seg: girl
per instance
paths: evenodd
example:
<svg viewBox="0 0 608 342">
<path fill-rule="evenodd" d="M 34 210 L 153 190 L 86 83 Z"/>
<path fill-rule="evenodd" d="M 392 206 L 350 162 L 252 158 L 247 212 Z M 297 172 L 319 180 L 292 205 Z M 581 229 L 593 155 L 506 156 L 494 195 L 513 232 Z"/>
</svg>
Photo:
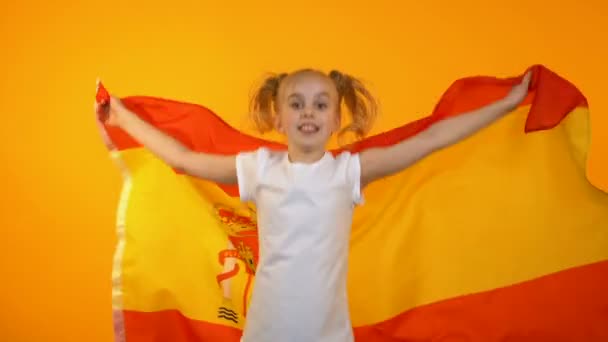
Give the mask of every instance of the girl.
<svg viewBox="0 0 608 342">
<path fill-rule="evenodd" d="M 230 156 L 200 153 L 189 150 L 124 107 L 116 97 L 110 97 L 110 102 L 96 107 L 96 112 L 106 124 L 120 127 L 167 164 L 188 174 L 220 183 L 237 184 L 241 200 L 254 202 L 257 208 L 259 236 L 259 262 L 248 315 L 242 338 L 242 342 L 342 342 L 353 341 L 346 288 L 349 236 L 354 206 L 363 202 L 362 189 L 373 181 L 400 171 L 437 150 L 458 142 L 515 109 L 526 97 L 531 76 L 528 72 L 520 84 L 514 86 L 506 97 L 489 105 L 458 116 L 440 121 L 411 138 L 386 148 L 372 148 L 359 153 L 343 152 L 335 157 L 325 148 L 333 134 L 351 131 L 362 138 L 368 132 L 376 112 L 376 101 L 356 78 L 334 71 L 327 75 L 317 70 L 305 69 L 268 78 L 251 100 L 253 119 L 261 131 L 276 129 L 287 137 L 287 151 L 273 151 L 263 148 Z M 341 106 L 344 102 L 353 121 L 341 132 Z"/>
</svg>

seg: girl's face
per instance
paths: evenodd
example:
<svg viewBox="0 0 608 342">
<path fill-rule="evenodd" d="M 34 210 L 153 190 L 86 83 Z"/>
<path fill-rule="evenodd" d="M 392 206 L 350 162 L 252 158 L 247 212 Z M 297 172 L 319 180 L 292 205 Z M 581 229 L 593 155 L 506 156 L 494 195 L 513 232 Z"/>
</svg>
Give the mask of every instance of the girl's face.
<svg viewBox="0 0 608 342">
<path fill-rule="evenodd" d="M 283 81 L 279 90 L 277 113 L 275 124 L 278 131 L 286 135 L 289 144 L 304 152 L 324 150 L 332 134 L 340 128 L 340 115 L 337 90 L 333 81 L 324 75 L 316 72 L 304 72 L 287 78 Z"/>
</svg>

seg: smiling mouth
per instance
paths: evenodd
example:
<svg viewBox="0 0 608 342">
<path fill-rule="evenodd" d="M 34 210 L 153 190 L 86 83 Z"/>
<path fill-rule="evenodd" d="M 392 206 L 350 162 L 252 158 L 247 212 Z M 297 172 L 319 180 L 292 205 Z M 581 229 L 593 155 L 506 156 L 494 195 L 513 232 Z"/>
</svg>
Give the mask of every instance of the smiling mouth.
<svg viewBox="0 0 608 342">
<path fill-rule="evenodd" d="M 318 132 L 320 128 L 316 125 L 311 123 L 304 123 L 299 125 L 298 126 L 298 130 L 301 132 L 309 134 Z"/>
</svg>

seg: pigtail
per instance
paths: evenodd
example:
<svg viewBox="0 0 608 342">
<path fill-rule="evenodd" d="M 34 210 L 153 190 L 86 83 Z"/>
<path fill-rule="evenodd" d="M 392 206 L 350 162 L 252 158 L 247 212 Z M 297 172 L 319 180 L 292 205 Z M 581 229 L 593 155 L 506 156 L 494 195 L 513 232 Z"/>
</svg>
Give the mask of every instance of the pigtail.
<svg viewBox="0 0 608 342">
<path fill-rule="evenodd" d="M 351 123 L 342 129 L 338 134 L 338 138 L 341 139 L 343 135 L 350 132 L 355 134 L 356 137 L 360 139 L 366 136 L 370 131 L 377 116 L 378 108 L 378 104 L 376 100 L 361 81 L 349 75 L 340 72 L 336 70 L 332 70 L 328 75 L 334 82 L 337 88 L 340 100 L 339 104 L 343 101 L 351 117 Z"/>
<path fill-rule="evenodd" d="M 283 73 L 281 74 L 275 74 L 266 78 L 251 97 L 249 107 L 249 112 L 254 123 L 257 129 L 260 133 L 264 133 L 270 131 L 274 128 L 274 116 L 276 112 L 276 99 L 281 81 L 288 75 Z"/>
</svg>

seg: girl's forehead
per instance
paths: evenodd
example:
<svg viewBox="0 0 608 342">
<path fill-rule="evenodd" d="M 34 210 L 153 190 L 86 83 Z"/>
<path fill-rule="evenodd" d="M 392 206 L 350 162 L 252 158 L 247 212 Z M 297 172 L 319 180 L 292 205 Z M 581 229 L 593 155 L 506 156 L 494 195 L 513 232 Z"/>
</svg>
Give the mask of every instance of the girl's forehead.
<svg viewBox="0 0 608 342">
<path fill-rule="evenodd" d="M 333 81 L 325 75 L 317 72 L 306 72 L 292 75 L 285 78 L 282 83 L 280 89 L 284 96 L 289 96 L 294 93 L 299 93 L 302 95 L 315 95 L 324 92 L 332 96 L 337 96 L 337 90 Z"/>
</svg>

